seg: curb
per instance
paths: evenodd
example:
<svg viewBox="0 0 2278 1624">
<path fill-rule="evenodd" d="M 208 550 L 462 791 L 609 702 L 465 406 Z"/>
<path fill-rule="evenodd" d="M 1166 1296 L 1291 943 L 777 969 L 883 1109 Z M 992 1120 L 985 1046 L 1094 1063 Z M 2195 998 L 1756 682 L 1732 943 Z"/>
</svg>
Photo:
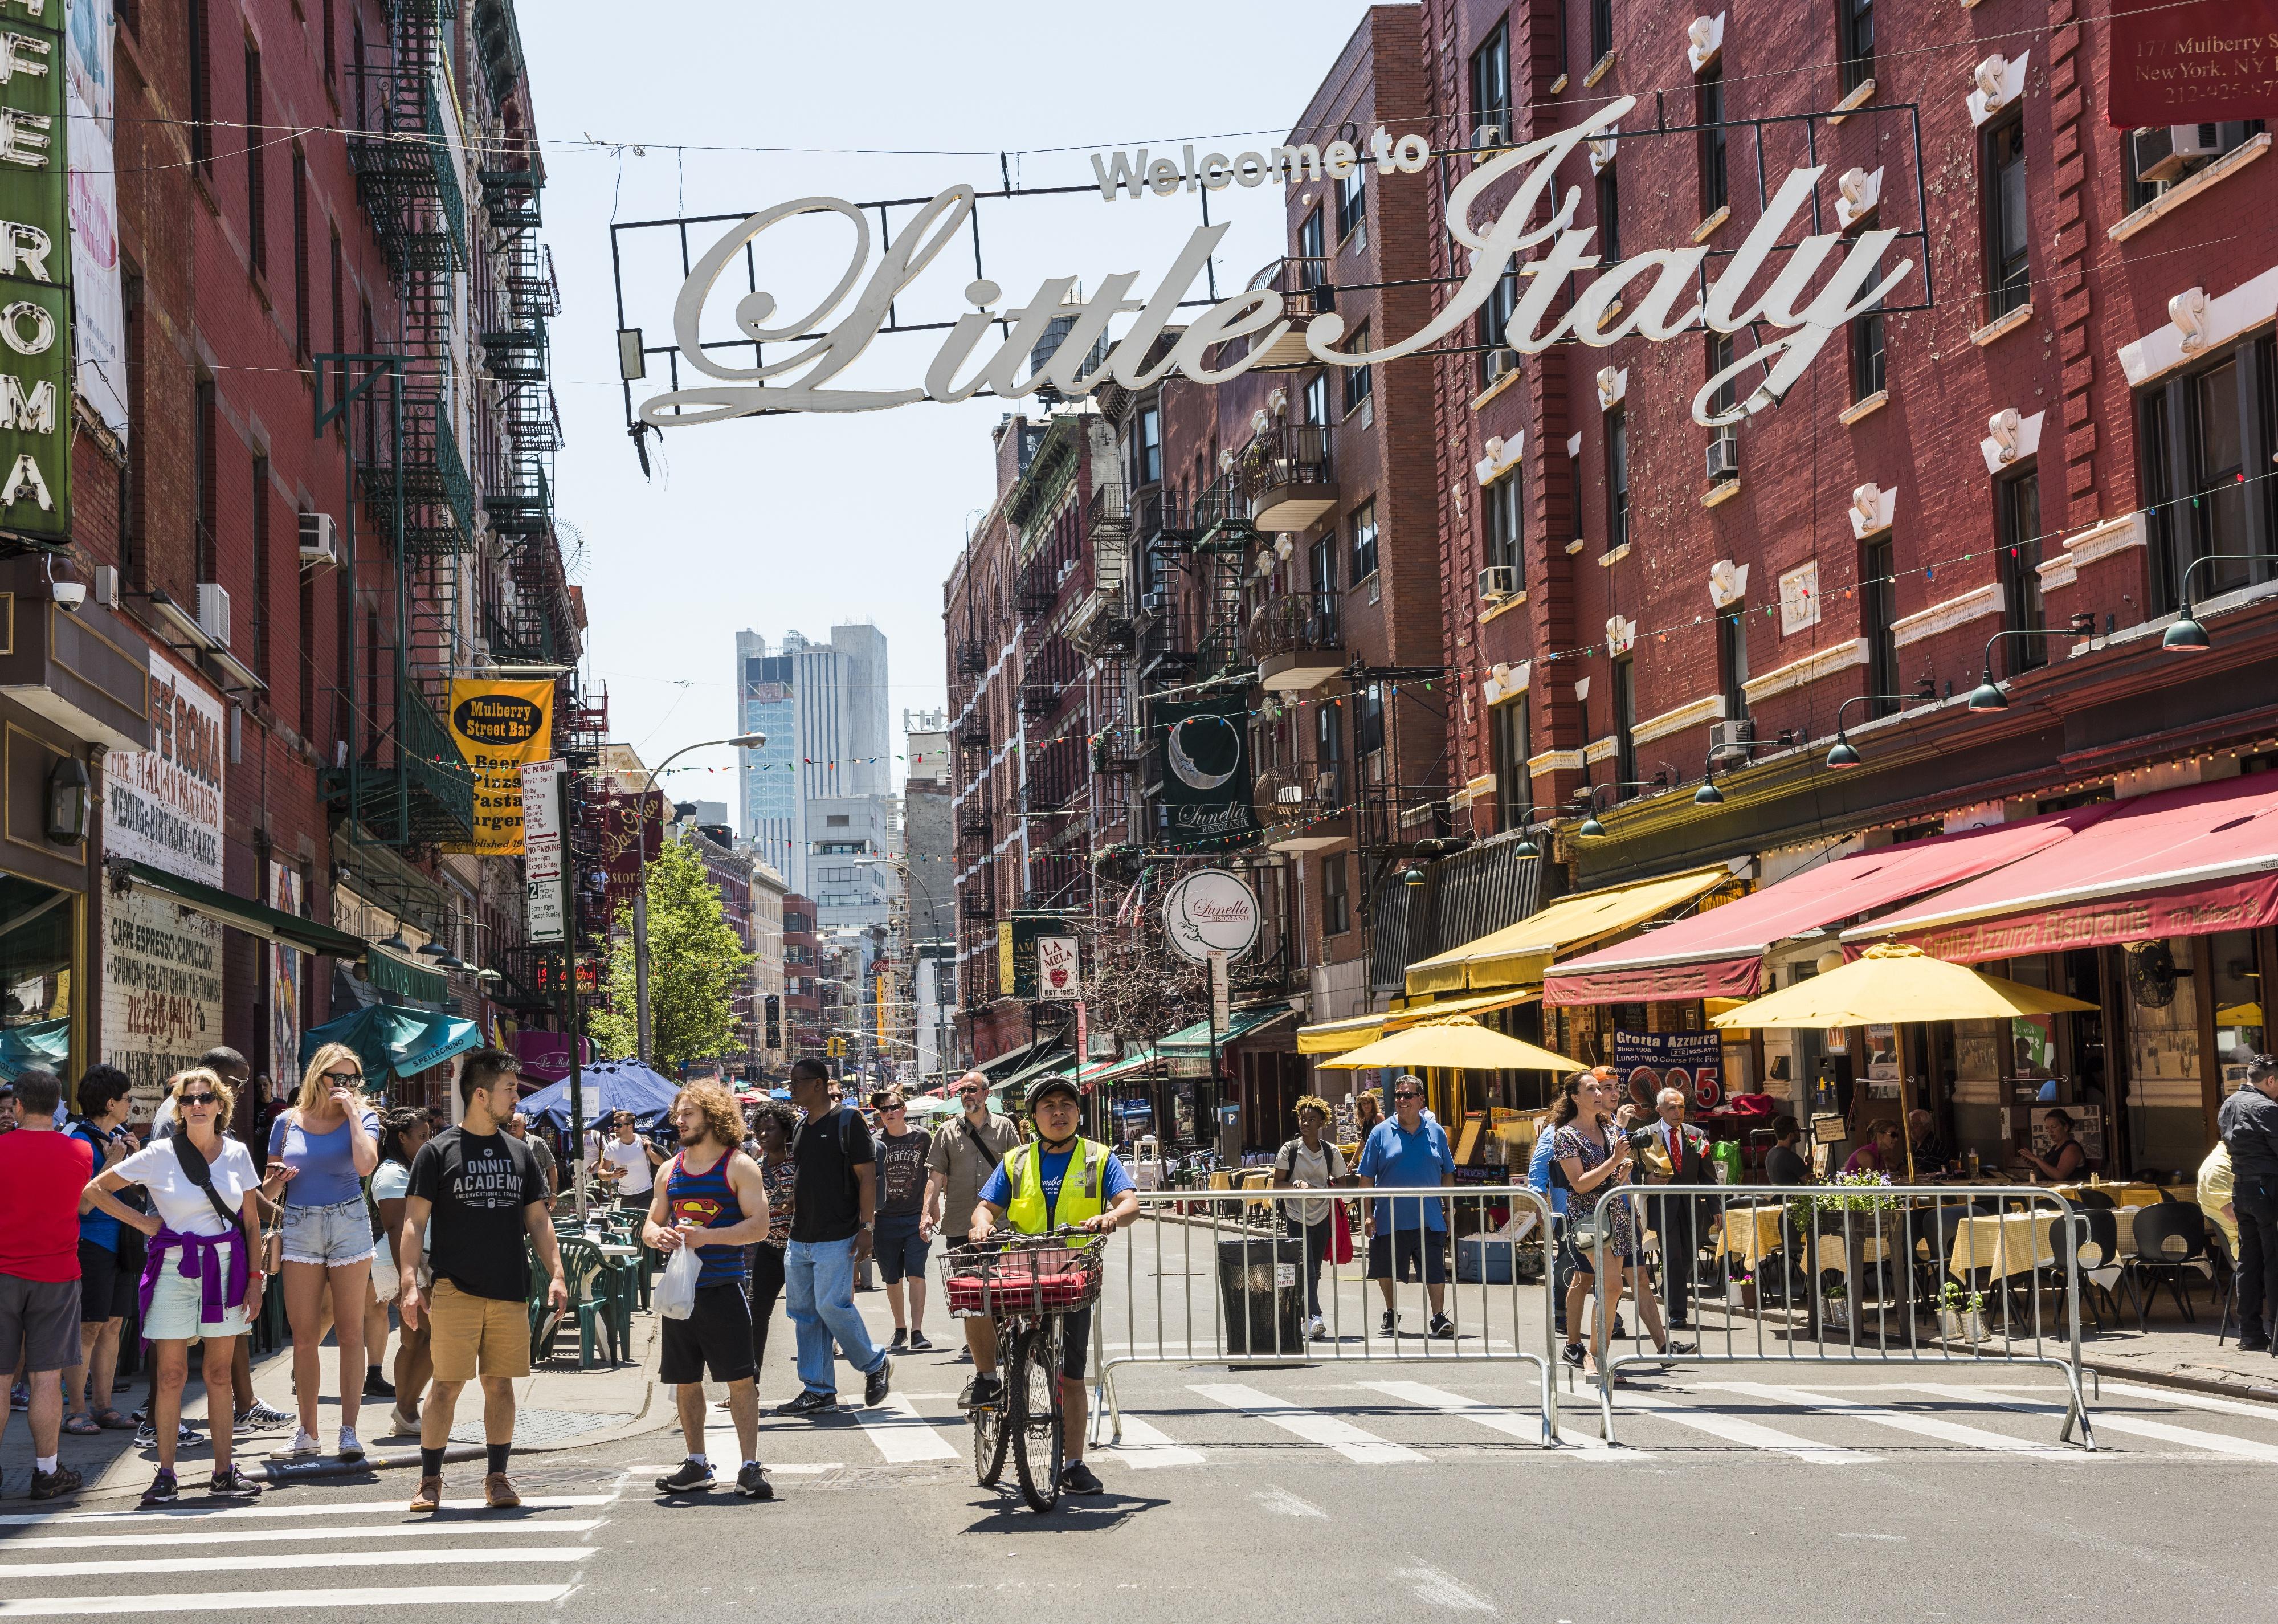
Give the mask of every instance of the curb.
<svg viewBox="0 0 2278 1624">
<path fill-rule="evenodd" d="M 2209 1396 L 2278 1404 L 2278 1385 L 2227 1382 L 2211 1378 L 2186 1375 L 2162 1370 L 2150 1370 L 2083 1359 L 2082 1368 L 2098 1376 L 2174 1389 Z"/>
</svg>

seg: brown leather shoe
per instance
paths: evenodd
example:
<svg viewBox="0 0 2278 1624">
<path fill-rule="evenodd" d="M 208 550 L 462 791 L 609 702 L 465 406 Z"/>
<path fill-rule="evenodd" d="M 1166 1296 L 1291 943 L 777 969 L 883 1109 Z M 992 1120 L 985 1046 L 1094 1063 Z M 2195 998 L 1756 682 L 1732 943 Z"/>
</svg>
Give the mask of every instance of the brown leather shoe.
<svg viewBox="0 0 2278 1624">
<path fill-rule="evenodd" d="M 417 1488 L 407 1508 L 413 1513 L 433 1513 L 440 1509 L 442 1499 L 442 1479 L 439 1475 L 421 1477 Z"/>
<path fill-rule="evenodd" d="M 494 1510 L 520 1507 L 522 1501 L 510 1478 L 505 1473 L 490 1473 L 485 1478 L 485 1493 L 487 1505 Z"/>
</svg>

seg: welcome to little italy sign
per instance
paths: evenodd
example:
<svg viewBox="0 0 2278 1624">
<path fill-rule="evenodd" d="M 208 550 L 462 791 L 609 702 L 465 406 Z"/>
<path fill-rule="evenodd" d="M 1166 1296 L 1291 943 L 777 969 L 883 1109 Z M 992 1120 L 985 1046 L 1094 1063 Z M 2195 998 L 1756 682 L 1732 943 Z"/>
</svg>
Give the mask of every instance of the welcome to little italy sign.
<svg viewBox="0 0 2278 1624">
<path fill-rule="evenodd" d="M 872 230 L 860 208 L 843 199 L 814 195 L 762 209 L 730 231 L 693 265 L 674 304 L 674 341 L 686 365 L 716 382 L 655 395 L 640 407 L 641 420 L 661 428 L 717 422 L 761 412 L 849 412 L 992 395 L 1016 399 L 1048 385 L 1074 399 L 1110 382 L 1141 390 L 1175 372 L 1208 385 L 1237 377 L 1291 330 L 1282 295 L 1270 288 L 1245 290 L 1195 314 L 1163 357 L 1147 360 L 1228 227 L 1224 222 L 1197 228 L 1151 293 L 1136 297 L 1140 272 L 1108 273 L 1088 300 L 1076 295 L 1077 277 L 1048 277 L 1025 305 L 1004 306 L 998 284 L 976 278 L 963 291 L 974 309 L 959 317 L 918 383 L 894 389 L 834 386 L 877 336 L 892 307 L 966 226 L 978 195 L 961 182 L 932 197 L 873 262 Z M 1557 209 L 1533 225 L 1560 165 L 1587 140 L 1613 134 L 1636 99 L 1622 96 L 1584 122 L 1479 163 L 1449 193 L 1445 229 L 1469 255 L 1469 271 L 1445 305 L 1419 330 L 1375 349 L 1343 349 L 1348 323 L 1334 311 L 1313 315 L 1303 335 L 1308 354 L 1326 366 L 1364 367 L 1403 357 L 1461 332 L 1514 264 L 1530 282 L 1508 325 L 1507 343 L 1527 354 L 1568 340 L 1601 348 L 1633 336 L 1661 343 L 1702 326 L 1726 333 L 1757 323 L 1780 333 L 1703 383 L 1691 403 L 1695 422 L 1712 426 L 1735 421 L 1780 399 L 1844 324 L 1880 302 L 1914 270 L 1911 259 L 1882 264 L 1897 230 L 1877 228 L 1844 236 L 1814 232 L 1795 241 L 1761 291 L 1752 288 L 1791 226 L 1808 211 L 1823 165 L 1791 170 L 1742 243 L 1701 291 L 1709 249 L 1699 246 L 1647 250 L 1601 268 L 1592 229 L 1571 225 L 1581 189 L 1569 186 Z M 732 320 L 744 337 L 765 346 L 820 333 L 786 355 L 748 367 L 730 366 L 704 349 L 699 326 L 717 280 L 745 247 L 784 220 L 823 212 L 843 216 L 853 229 L 853 249 L 834 287 L 813 308 L 782 320 L 774 295 L 756 289 L 736 302 Z M 1365 161 L 1349 142 L 1254 153 L 1093 160 L 1104 198 L 1336 177 Z M 1429 161 L 1418 137 L 1371 142 L 1380 170 L 1413 172 Z M 1074 323 L 1049 361 L 1024 375 L 1029 356 L 1055 318 Z M 1489 220 L 1472 218 L 1483 194 L 1516 175 L 1516 191 Z M 1760 366 L 1765 376 L 1726 410 L 1714 406 L 1719 391 Z M 1119 318 L 1133 318 L 1093 371 L 1082 371 Z M 1595 271 L 1563 313 L 1550 316 L 1570 278 Z M 1242 337 L 1254 340 L 1242 356 L 1214 368 L 1212 352 Z M 1004 322 L 1006 334 L 992 353 L 978 354 L 992 326 Z"/>
</svg>

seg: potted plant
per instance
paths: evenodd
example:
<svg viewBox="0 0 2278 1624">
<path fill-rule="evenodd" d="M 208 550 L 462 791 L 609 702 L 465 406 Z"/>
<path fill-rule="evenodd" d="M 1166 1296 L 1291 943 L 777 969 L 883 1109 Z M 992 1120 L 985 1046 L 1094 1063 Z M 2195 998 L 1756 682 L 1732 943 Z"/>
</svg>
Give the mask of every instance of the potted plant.
<svg viewBox="0 0 2278 1624">
<path fill-rule="evenodd" d="M 1843 1327 L 1850 1323 L 1847 1298 L 1847 1285 L 1841 1278 L 1826 1283 L 1823 1287 L 1823 1322 L 1828 1326 Z"/>
<path fill-rule="evenodd" d="M 1984 1316 L 1984 1293 L 1967 1288 L 1958 1281 L 1947 1280 L 1941 1288 L 1938 1298 L 1938 1318 L 1941 1334 L 1949 1340 L 1959 1340 L 1974 1344 L 1987 1340 L 1991 1334 Z"/>
</svg>

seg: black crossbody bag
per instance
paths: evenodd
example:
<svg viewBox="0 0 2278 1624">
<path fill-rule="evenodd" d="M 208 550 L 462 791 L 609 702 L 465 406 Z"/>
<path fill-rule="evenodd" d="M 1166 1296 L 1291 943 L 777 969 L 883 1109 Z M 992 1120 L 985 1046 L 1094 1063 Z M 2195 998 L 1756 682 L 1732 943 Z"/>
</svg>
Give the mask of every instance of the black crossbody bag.
<svg viewBox="0 0 2278 1624">
<path fill-rule="evenodd" d="M 184 1131 L 172 1136 L 170 1140 L 186 1175 L 207 1199 L 217 1214 L 226 1224 L 234 1228 L 241 1223 L 241 1214 L 233 1212 L 219 1196 L 213 1181 L 210 1164 Z"/>
</svg>

